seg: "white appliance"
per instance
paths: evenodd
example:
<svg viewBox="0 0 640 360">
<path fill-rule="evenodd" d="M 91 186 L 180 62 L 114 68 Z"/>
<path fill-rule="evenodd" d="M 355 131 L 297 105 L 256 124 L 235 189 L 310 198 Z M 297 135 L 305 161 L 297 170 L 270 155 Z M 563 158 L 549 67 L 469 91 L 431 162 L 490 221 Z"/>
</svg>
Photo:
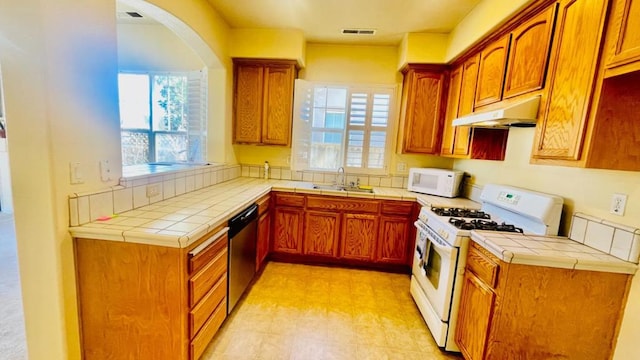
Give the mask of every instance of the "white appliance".
<svg viewBox="0 0 640 360">
<path fill-rule="evenodd" d="M 450 351 L 460 351 L 454 339 L 462 282 L 470 238 L 470 230 L 477 229 L 515 232 L 544 235 L 557 235 L 563 204 L 563 198 L 556 196 L 504 185 L 488 184 L 483 189 L 481 196 L 481 209 L 423 207 L 415 224 L 417 229 L 415 255 L 413 261 L 410 291 L 420 311 L 438 346 Z"/>
<path fill-rule="evenodd" d="M 464 173 L 463 171 L 434 168 L 410 168 L 408 182 L 408 190 L 411 191 L 421 193 L 446 197 L 454 197 L 458 196 L 460 186 Z"/>
</svg>

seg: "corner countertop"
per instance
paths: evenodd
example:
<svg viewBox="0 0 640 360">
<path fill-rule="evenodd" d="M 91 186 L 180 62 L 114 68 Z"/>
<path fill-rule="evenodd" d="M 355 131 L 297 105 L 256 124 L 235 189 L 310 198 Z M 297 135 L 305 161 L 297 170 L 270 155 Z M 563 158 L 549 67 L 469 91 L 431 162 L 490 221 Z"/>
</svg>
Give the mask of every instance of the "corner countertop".
<svg viewBox="0 0 640 360">
<path fill-rule="evenodd" d="M 560 268 L 632 274 L 636 272 L 638 265 L 632 262 L 624 261 L 566 237 L 530 235 L 524 234 L 489 231 L 473 230 L 471 234 L 471 239 L 500 259 L 507 263 Z"/>
<path fill-rule="evenodd" d="M 480 205 L 468 199 L 460 198 L 447 198 L 410 192 L 404 189 L 375 187 L 373 193 L 350 192 L 318 189 L 313 189 L 313 184 L 309 182 L 282 180 L 266 180 L 254 178 L 242 177 L 211 186 L 125 212 L 102 221 L 95 221 L 79 226 L 70 227 L 69 231 L 74 238 L 83 238 L 137 243 L 179 248 L 185 248 L 215 228 L 226 223 L 231 217 L 271 191 L 276 191 L 337 196 L 352 198 L 416 201 L 423 206 L 469 207 L 476 208 Z"/>
</svg>

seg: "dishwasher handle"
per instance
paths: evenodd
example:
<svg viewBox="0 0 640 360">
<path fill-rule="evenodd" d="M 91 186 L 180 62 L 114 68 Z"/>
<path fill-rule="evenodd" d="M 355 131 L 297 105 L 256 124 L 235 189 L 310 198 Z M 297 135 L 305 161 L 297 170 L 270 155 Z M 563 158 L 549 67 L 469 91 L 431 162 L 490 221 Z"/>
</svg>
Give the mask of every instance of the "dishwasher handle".
<svg viewBox="0 0 640 360">
<path fill-rule="evenodd" d="M 258 207 L 257 204 L 253 204 L 241 212 L 230 219 L 228 224 L 229 228 L 229 237 L 233 239 L 233 236 L 239 232 L 250 223 L 256 219 L 257 219 L 257 211 Z"/>
</svg>

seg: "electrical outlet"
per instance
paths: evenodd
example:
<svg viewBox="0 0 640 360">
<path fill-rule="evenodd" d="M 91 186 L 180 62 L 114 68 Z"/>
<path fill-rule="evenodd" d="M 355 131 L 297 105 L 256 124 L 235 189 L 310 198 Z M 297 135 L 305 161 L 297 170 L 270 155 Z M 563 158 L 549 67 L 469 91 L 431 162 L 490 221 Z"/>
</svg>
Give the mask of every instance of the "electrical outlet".
<svg viewBox="0 0 640 360">
<path fill-rule="evenodd" d="M 407 164 L 403 162 L 399 162 L 398 164 L 397 162 L 397 172 L 402 173 L 406 172 L 407 170 Z"/>
<path fill-rule="evenodd" d="M 149 198 L 155 197 L 159 195 L 160 195 L 160 184 L 151 184 L 146 186 L 146 197 Z"/>
<path fill-rule="evenodd" d="M 611 200 L 610 209 L 610 213 L 616 215 L 623 216 L 625 211 L 627 196 L 626 194 L 614 193 L 612 196 Z"/>
</svg>

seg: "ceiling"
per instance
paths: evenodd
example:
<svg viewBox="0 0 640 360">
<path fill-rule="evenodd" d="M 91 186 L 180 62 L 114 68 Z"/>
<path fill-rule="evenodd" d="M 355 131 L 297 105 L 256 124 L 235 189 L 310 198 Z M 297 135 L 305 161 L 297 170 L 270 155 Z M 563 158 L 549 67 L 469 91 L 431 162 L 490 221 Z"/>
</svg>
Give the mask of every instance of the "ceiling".
<svg viewBox="0 0 640 360">
<path fill-rule="evenodd" d="M 406 32 L 425 32 L 448 33 L 482 0 L 208 0 L 232 28 L 290 28 L 302 30 L 308 42 L 389 45 L 397 45 Z M 345 28 L 376 29 L 375 35 L 344 35 L 340 32 Z"/>
</svg>

